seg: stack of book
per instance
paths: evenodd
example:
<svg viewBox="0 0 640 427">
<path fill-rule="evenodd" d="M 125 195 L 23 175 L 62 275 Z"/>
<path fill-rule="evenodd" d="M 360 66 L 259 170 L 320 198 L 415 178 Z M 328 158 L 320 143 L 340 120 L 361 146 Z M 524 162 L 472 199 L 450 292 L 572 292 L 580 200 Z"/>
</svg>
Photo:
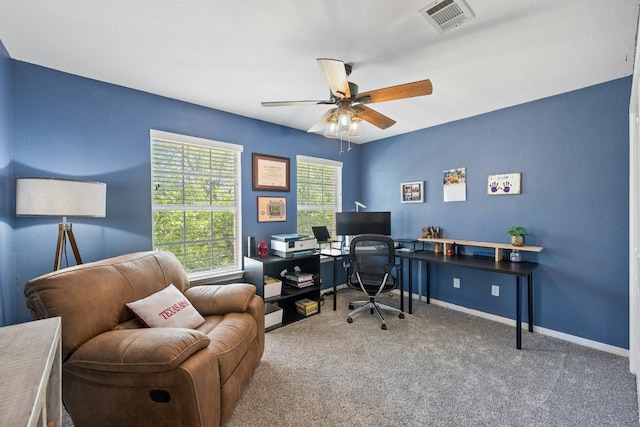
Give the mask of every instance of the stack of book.
<svg viewBox="0 0 640 427">
<path fill-rule="evenodd" d="M 284 278 L 286 283 L 290 285 L 298 288 L 302 288 L 314 285 L 315 282 L 313 273 L 295 272 L 288 272 L 284 273 Z"/>
<path fill-rule="evenodd" d="M 297 312 L 305 316 L 309 316 L 318 312 L 318 302 L 310 299 L 304 299 L 296 301 L 296 308 Z"/>
</svg>

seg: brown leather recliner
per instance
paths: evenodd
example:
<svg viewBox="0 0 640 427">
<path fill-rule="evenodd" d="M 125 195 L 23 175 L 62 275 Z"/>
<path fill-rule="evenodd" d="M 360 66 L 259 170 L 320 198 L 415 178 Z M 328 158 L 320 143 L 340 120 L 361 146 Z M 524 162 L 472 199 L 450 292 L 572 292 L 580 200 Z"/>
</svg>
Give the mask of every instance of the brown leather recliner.
<svg viewBox="0 0 640 427">
<path fill-rule="evenodd" d="M 189 287 L 187 275 L 173 253 L 159 251 L 135 253 L 56 271 L 31 280 L 25 286 L 26 303 L 34 319 L 58 316 L 62 317 L 63 402 L 76 427 L 91 426 L 219 426 L 227 419 L 262 357 L 264 348 L 264 304 L 251 284 L 213 285 Z M 205 323 L 195 329 L 145 327 L 130 313 L 125 304 L 145 297 L 165 288 L 170 283 L 180 290 L 205 319 Z"/>
</svg>

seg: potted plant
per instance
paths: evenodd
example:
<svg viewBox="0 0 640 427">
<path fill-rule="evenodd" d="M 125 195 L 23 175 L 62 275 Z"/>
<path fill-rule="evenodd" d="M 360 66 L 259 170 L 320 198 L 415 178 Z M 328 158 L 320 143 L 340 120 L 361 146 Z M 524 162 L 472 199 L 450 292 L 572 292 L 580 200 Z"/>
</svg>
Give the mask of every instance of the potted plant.
<svg viewBox="0 0 640 427">
<path fill-rule="evenodd" d="M 521 226 L 514 226 L 509 229 L 510 230 L 506 233 L 511 236 L 511 244 L 514 246 L 524 246 L 524 237 L 527 233 L 526 228 Z"/>
</svg>

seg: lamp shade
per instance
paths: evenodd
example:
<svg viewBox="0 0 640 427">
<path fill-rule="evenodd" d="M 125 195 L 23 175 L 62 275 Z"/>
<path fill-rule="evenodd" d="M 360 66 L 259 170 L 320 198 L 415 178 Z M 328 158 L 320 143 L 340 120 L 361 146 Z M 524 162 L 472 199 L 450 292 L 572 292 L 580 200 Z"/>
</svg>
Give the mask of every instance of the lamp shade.
<svg viewBox="0 0 640 427">
<path fill-rule="evenodd" d="M 351 124 L 349 128 L 348 135 L 350 137 L 358 137 L 362 136 L 361 121 L 363 120 L 358 117 L 353 117 L 352 120 Z"/>
<path fill-rule="evenodd" d="M 343 110 L 338 113 L 338 131 L 341 132 L 348 132 L 351 125 L 351 114 L 349 110 Z"/>
<path fill-rule="evenodd" d="M 333 116 L 332 116 L 325 126 L 324 135 L 325 137 L 329 138 L 334 139 L 338 138 L 338 124 L 337 120 L 338 119 Z"/>
<path fill-rule="evenodd" d="M 102 182 L 52 178 L 18 178 L 16 184 L 16 216 L 23 216 L 96 217 L 106 217 L 106 184 Z"/>
</svg>

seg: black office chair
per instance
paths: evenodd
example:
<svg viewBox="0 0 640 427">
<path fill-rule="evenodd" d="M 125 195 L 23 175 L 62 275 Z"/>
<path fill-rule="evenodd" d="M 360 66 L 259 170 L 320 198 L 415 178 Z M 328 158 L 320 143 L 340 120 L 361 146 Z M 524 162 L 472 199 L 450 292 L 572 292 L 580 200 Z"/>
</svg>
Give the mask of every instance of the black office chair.
<svg viewBox="0 0 640 427">
<path fill-rule="evenodd" d="M 369 307 L 371 314 L 375 313 L 382 323 L 380 329 L 387 330 L 386 324 L 380 309 L 390 311 L 398 314 L 399 318 L 404 319 L 404 314 L 401 310 L 377 302 L 376 298 L 383 292 L 390 291 L 396 287 L 396 280 L 392 274 L 395 264 L 395 253 L 393 240 L 389 236 L 374 234 L 364 234 L 355 236 L 351 241 L 350 248 L 350 259 L 352 270 L 348 283 L 351 287 L 360 289 L 368 296 L 368 300 L 350 301 L 349 306 L 350 312 L 347 319 L 348 323 L 352 323 L 354 315 Z M 362 303 L 357 309 L 353 308 Z"/>
</svg>

